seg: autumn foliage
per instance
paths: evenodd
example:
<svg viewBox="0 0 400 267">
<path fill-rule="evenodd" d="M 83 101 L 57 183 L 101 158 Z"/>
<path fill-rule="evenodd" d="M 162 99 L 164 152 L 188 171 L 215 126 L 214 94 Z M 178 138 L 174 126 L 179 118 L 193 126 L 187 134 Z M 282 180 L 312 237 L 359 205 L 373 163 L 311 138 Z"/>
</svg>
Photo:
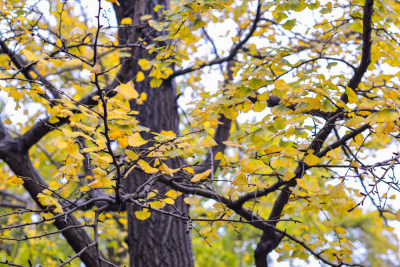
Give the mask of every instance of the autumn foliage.
<svg viewBox="0 0 400 267">
<path fill-rule="evenodd" d="M 141 1 L 137 0 L 77 1 L 12 1 L 2 1 L 0 36 L 0 81 L 2 108 L 0 128 L 0 262 L 6 266 L 80 266 L 81 262 L 88 266 L 263 266 L 282 261 L 303 265 L 318 262 L 323 266 L 397 266 L 399 261 L 399 242 L 395 229 L 400 218 L 398 201 L 400 186 L 397 174 L 399 161 L 400 86 L 400 4 L 395 0 L 305 1 L 231 1 L 223 0 Z"/>
</svg>

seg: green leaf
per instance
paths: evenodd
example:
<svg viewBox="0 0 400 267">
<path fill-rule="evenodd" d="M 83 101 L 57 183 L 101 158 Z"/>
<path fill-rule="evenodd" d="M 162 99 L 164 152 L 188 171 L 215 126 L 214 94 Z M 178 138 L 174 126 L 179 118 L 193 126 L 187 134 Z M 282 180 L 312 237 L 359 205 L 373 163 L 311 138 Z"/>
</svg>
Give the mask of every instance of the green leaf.
<svg viewBox="0 0 400 267">
<path fill-rule="evenodd" d="M 192 26 L 193 30 L 196 30 L 200 28 L 205 26 L 206 25 L 202 20 L 198 19 L 196 19 Z"/>
<path fill-rule="evenodd" d="M 291 19 L 293 20 L 287 20 L 282 26 L 283 28 L 287 30 L 291 30 L 295 25 L 296 23 L 296 19 Z"/>
</svg>

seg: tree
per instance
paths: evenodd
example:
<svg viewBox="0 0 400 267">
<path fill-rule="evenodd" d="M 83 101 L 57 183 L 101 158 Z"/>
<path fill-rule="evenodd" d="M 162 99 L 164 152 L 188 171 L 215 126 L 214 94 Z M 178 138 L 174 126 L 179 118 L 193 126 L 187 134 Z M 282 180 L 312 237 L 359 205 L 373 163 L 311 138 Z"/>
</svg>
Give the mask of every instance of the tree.
<svg viewBox="0 0 400 267">
<path fill-rule="evenodd" d="M 279 255 L 278 259 L 296 263 L 313 260 L 329 266 L 396 266 L 398 261 L 398 240 L 394 231 L 394 221 L 400 217 L 395 200 L 400 190 L 396 173 L 400 155 L 393 149 L 399 140 L 399 62 L 399 4 L 395 1 L 259 1 L 175 1 L 107 0 L 113 4 L 99 1 L 88 7 L 78 1 L 48 1 L 38 2 L 3 1 L 1 9 L 1 86 L 5 100 L 0 128 L 1 188 L 1 263 L 10 266 L 42 265 L 49 266 L 79 265 L 94 266 L 194 266 L 191 236 L 197 265 L 268 266 L 272 250 Z M 17 115 L 22 114 L 22 121 L 15 122 Z M 212 30 L 222 26 L 224 30 Z"/>
</svg>

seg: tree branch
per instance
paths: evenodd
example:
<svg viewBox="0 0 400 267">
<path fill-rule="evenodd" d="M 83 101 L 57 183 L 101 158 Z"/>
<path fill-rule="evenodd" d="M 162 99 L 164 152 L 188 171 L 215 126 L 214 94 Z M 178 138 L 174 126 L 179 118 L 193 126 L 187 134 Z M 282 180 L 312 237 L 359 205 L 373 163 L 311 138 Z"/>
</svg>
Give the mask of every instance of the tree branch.
<svg viewBox="0 0 400 267">
<path fill-rule="evenodd" d="M 262 5 L 261 1 L 258 1 L 257 9 L 256 11 L 256 15 L 254 19 L 251 27 L 248 34 L 232 48 L 228 56 L 227 56 L 223 58 L 217 58 L 209 62 L 203 64 L 199 66 L 194 66 L 184 69 L 176 71 L 168 78 L 170 79 L 189 73 L 193 71 L 201 69 L 205 67 L 211 66 L 224 63 L 234 59 L 234 58 L 239 51 L 247 42 L 253 35 L 257 28 L 257 25 L 261 18 L 261 9 Z"/>
<path fill-rule="evenodd" d="M 357 88 L 368 67 L 371 60 L 371 38 L 372 24 L 373 6 L 374 0 L 366 0 L 364 7 L 363 28 L 363 38 L 362 57 L 360 64 L 349 82 L 348 86 L 354 90 Z M 301 178 L 308 166 L 303 162 L 301 162 L 295 172 L 295 177 L 284 186 L 278 196 L 270 213 L 269 220 L 275 220 L 280 218 L 284 207 L 288 201 L 291 194 L 290 188 L 296 186 L 296 179 Z M 308 149 L 313 149 L 315 154 L 321 156 L 328 152 L 332 148 L 327 148 L 320 152 L 323 144 L 335 126 L 336 121 L 339 115 L 342 111 L 339 109 L 331 115 L 323 127 L 318 133 Z M 348 102 L 348 98 L 345 93 L 341 96 L 341 100 L 346 103 Z M 361 132 L 369 127 L 367 124 L 359 128 Z M 345 140 L 350 139 L 351 134 L 341 139 Z M 334 145 L 340 146 L 341 142 L 335 142 Z M 353 134 L 358 133 L 354 130 Z"/>
<path fill-rule="evenodd" d="M 36 62 L 29 64 L 18 55 L 9 49 L 8 47 L 2 39 L 0 39 L 0 45 L 2 49 L 2 52 L 7 54 L 11 60 L 21 73 L 30 81 L 35 81 L 36 79 L 31 75 L 30 71 L 33 71 L 38 78 L 41 82 L 52 94 L 54 99 L 59 99 L 61 98 L 60 93 L 59 93 L 57 88 L 50 83 L 47 79 L 38 72 L 32 69 L 33 65 L 37 63 Z M 49 101 L 51 101 L 51 99 L 48 95 L 44 94 L 40 94 Z"/>
<path fill-rule="evenodd" d="M 6 197 L 10 197 L 13 198 L 18 201 L 24 203 L 25 206 L 23 207 L 29 206 L 33 206 L 33 203 L 27 199 L 24 198 L 20 196 L 6 190 L 0 190 L 0 195 L 2 195 Z"/>
<path fill-rule="evenodd" d="M 39 207 L 46 209 L 40 202 L 37 195 L 42 192 L 44 188 L 48 188 L 48 187 L 45 181 L 36 170 L 31 161 L 27 152 L 21 151 L 21 147 L 15 139 L 11 139 L 2 147 L 8 148 L 6 153 L 1 153 L 0 157 L 6 162 L 14 173 L 16 175 L 24 178 L 24 186 Z M 83 228 L 72 228 L 62 232 L 64 236 L 75 252 L 79 252 L 90 244 L 92 243 L 92 241 Z M 69 213 L 54 219 L 54 225 L 60 230 L 67 228 L 65 227 L 75 226 L 80 224 L 73 214 Z M 98 259 L 104 257 L 100 254 L 98 254 L 96 248 L 91 248 L 84 251 L 81 256 L 81 260 L 89 267 L 97 267 Z M 4 143 L 4 139 L 3 141 L 0 143 Z"/>
</svg>

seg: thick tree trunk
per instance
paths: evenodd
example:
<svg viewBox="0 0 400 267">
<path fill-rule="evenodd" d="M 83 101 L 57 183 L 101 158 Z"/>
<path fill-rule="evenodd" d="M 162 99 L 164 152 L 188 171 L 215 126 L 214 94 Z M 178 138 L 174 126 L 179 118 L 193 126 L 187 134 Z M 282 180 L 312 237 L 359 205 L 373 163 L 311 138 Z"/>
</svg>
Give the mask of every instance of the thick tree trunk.
<svg viewBox="0 0 400 267">
<path fill-rule="evenodd" d="M 156 266 L 187 267 L 194 266 L 190 235 L 187 225 L 174 217 L 153 212 L 150 218 L 144 221 L 138 220 L 135 216 L 135 211 L 140 210 L 136 206 L 128 205 L 128 234 L 127 241 L 129 246 L 130 260 L 130 265 L 135 267 L 148 266 Z M 132 54 L 135 58 L 130 61 L 123 83 L 133 79 L 135 83 L 135 89 L 140 93 L 144 91 L 147 95 L 147 99 L 143 105 L 138 105 L 131 103 L 133 109 L 139 111 L 137 118 L 142 126 L 149 128 L 153 132 L 159 132 L 163 130 L 171 131 L 178 133 L 179 118 L 177 113 L 176 92 L 173 80 L 166 80 L 159 88 L 150 88 L 150 78 L 138 83 L 134 79 L 139 71 L 143 71 L 137 64 L 138 58 L 145 58 L 150 59 L 156 55 L 150 55 L 143 51 L 133 50 Z M 152 11 L 155 5 L 169 6 L 168 0 L 145 1 L 141 0 L 120 0 L 120 6 L 115 6 L 118 23 L 125 17 L 131 17 L 135 26 L 140 23 L 139 17 L 146 14 L 152 14 L 155 20 L 159 16 Z M 136 27 L 132 29 L 120 28 L 119 33 L 119 43 L 123 44 L 135 42 L 139 37 L 149 36 L 150 29 Z M 126 187 L 126 192 L 134 192 L 136 188 L 145 182 L 150 177 L 140 172 L 134 172 L 127 178 Z M 170 205 L 163 209 L 176 212 L 176 208 L 182 214 L 189 214 L 189 207 L 183 200 L 183 195 L 175 200 L 175 210 Z M 156 183 L 154 187 L 162 195 L 169 190 L 165 185 Z M 178 168 L 179 160 L 165 162 L 172 168 Z M 153 30 L 150 38 L 155 38 L 158 33 Z M 152 134 L 142 136 L 150 138 Z M 150 73 L 144 71 L 146 77 Z"/>
<path fill-rule="evenodd" d="M 192 252 L 190 236 L 187 225 L 173 217 L 153 212 L 150 218 L 144 221 L 136 219 L 134 212 L 138 210 L 136 206 L 128 205 L 128 241 L 131 259 L 131 266 L 163 266 L 180 267 L 193 266 Z M 151 88 L 148 81 L 146 80 L 136 85 L 136 88 L 139 92 L 146 91 L 148 99 L 142 106 L 135 106 L 135 110 L 139 111 L 138 119 L 141 125 L 149 128 L 154 132 L 159 132 L 162 130 L 169 130 L 178 133 L 178 116 L 175 102 L 176 94 L 172 83 L 164 83 L 160 88 Z M 150 177 L 142 172 L 133 172 L 127 182 L 127 188 L 129 192 L 133 192 Z M 188 214 L 189 208 L 181 195 L 176 201 L 174 206 L 183 214 Z M 165 185 L 156 183 L 154 187 L 157 189 L 159 194 L 163 195 L 169 190 Z M 176 160 L 166 162 L 170 168 L 178 168 L 180 163 Z M 170 206 L 164 208 L 172 212 L 177 212 Z"/>
</svg>

